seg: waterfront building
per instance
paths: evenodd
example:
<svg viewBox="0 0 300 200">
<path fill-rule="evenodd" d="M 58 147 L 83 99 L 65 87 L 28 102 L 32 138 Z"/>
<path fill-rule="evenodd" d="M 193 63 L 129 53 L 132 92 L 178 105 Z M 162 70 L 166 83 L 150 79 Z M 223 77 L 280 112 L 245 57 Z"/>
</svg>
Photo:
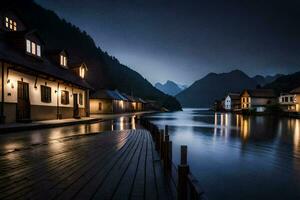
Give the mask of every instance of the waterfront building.
<svg viewBox="0 0 300 200">
<path fill-rule="evenodd" d="M 300 87 L 293 90 L 288 93 L 282 93 L 279 98 L 278 100 L 280 105 L 281 109 L 286 112 L 300 112 Z"/>
<path fill-rule="evenodd" d="M 241 108 L 242 110 L 246 110 L 258 112 L 264 112 L 268 106 L 276 103 L 277 101 L 276 95 L 274 91 L 270 89 L 257 89 L 251 90 L 245 89 L 241 94 L 241 99 L 240 97 L 241 104 Z"/>
<path fill-rule="evenodd" d="M 225 101 L 225 110 L 230 111 L 238 110 L 240 107 L 241 103 L 240 98 L 240 94 L 238 93 L 230 93 L 226 96 Z"/>
<path fill-rule="evenodd" d="M 20 18 L 14 11 L 2 10 L 0 13 L 0 70 L 1 95 L 0 93 L 0 117 L 2 123 L 19 122 L 28 122 L 38 120 L 45 120 L 89 116 L 89 91 L 92 87 L 85 81 L 85 77 L 87 70 L 87 66 L 83 63 L 72 65 L 72 58 L 65 49 L 50 51 L 47 46 L 36 30 L 29 30 Z"/>
<path fill-rule="evenodd" d="M 117 113 L 121 113 L 127 111 L 125 105 L 128 100 L 122 95 L 117 91 L 111 90 L 102 89 L 97 91 L 91 95 L 90 102 L 90 106 L 91 114 L 104 114 Z"/>
</svg>

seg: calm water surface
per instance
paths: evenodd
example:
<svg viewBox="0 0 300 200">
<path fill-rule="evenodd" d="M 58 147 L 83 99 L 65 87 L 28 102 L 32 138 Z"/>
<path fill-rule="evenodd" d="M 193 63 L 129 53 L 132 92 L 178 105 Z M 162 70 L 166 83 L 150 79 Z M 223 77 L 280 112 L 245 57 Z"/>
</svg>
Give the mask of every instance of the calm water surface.
<svg viewBox="0 0 300 200">
<path fill-rule="evenodd" d="M 295 119 L 279 118 L 268 116 L 246 117 L 234 114 L 214 113 L 206 110 L 196 109 L 186 109 L 182 112 L 156 114 L 150 117 L 151 121 L 160 126 L 170 125 L 170 136 L 173 143 L 173 159 L 176 164 L 179 160 L 179 153 L 180 145 L 184 144 L 188 145 L 188 156 L 190 167 L 193 173 L 199 180 L 209 199 L 300 199 L 300 120 Z"/>
</svg>

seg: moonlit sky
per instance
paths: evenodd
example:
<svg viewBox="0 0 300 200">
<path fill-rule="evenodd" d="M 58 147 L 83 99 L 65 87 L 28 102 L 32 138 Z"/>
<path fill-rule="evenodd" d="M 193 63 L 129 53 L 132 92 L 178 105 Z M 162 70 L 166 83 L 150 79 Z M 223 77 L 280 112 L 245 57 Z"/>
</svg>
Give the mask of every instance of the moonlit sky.
<svg viewBox="0 0 300 200">
<path fill-rule="evenodd" d="M 190 84 L 211 72 L 227 72 L 234 69 L 242 70 L 251 76 L 259 74 L 266 75 L 272 75 L 278 73 L 291 73 L 300 70 L 300 1 L 296 0 L 222 0 L 200 0 L 196 1 L 168 0 L 93 0 L 86 1 L 80 0 L 68 1 L 64 0 L 35 0 L 42 6 L 54 11 L 61 17 L 78 26 L 92 36 L 98 46 L 147 78 L 150 82 L 154 83 L 158 81 L 163 82 L 169 79 L 181 84 Z"/>
</svg>

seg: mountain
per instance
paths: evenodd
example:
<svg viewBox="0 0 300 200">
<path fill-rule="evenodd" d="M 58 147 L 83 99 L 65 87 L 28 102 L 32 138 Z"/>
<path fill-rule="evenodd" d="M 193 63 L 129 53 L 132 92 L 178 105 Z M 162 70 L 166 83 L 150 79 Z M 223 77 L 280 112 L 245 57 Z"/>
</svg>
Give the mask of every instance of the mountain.
<svg viewBox="0 0 300 200">
<path fill-rule="evenodd" d="M 300 87 L 300 71 L 295 73 L 287 75 L 284 75 L 278 78 L 274 81 L 264 86 L 264 88 L 273 89 L 277 92 L 277 94 L 281 93 L 282 92 L 288 92 L 298 87 Z"/>
<path fill-rule="evenodd" d="M 274 81 L 278 78 L 284 75 L 282 74 L 277 74 L 273 76 L 268 75 L 268 76 L 257 75 L 252 78 L 258 83 L 256 84 L 258 84 L 262 86 L 266 86 L 265 85 Z"/>
<path fill-rule="evenodd" d="M 181 86 L 172 81 L 168 80 L 165 84 L 157 83 L 156 82 L 155 87 L 166 94 L 173 96 L 177 95 L 178 93 L 182 91 L 184 86 Z"/>
<path fill-rule="evenodd" d="M 235 70 L 230 72 L 217 74 L 215 73 L 210 73 L 203 78 L 193 83 L 190 87 L 176 95 L 176 97 L 184 107 L 207 107 L 211 106 L 216 99 L 220 99 L 224 98 L 227 93 L 232 92 L 240 92 L 244 89 L 247 88 L 251 89 L 256 87 L 257 83 L 256 81 L 248 76 L 244 72 L 237 70 Z"/>
<path fill-rule="evenodd" d="M 87 81 L 96 89 L 106 88 L 111 89 L 118 89 L 119 91 L 146 99 L 156 100 L 163 106 L 170 110 L 181 110 L 181 105 L 174 97 L 167 95 L 153 87 L 152 84 L 139 74 L 128 67 L 122 64 L 114 57 L 105 52 L 99 47 L 96 46 L 93 39 L 84 31 L 70 23 L 60 18 L 52 11 L 43 8 L 37 4 L 32 0 L 5 0 L 1 2 L 1 9 L 9 9 L 13 8 L 25 23 L 29 29 L 36 29 L 45 43 L 45 47 L 49 49 L 66 49 L 71 59 L 75 58 L 86 63 L 88 67 Z"/>
</svg>

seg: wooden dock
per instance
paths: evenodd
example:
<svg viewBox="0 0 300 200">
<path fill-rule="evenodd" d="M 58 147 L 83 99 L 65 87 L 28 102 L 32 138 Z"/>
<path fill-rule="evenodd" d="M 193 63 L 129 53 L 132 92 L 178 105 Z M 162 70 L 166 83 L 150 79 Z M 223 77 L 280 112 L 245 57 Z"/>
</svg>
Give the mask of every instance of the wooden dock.
<svg viewBox="0 0 300 200">
<path fill-rule="evenodd" d="M 30 148 L 0 156 L 0 199 L 174 199 L 174 195 L 169 188 L 164 175 L 160 159 L 155 149 L 155 145 L 148 130 L 142 129 L 136 130 L 128 130 L 108 132 L 83 136 L 78 136 L 70 137 L 48 144 L 32 146 Z"/>
</svg>

